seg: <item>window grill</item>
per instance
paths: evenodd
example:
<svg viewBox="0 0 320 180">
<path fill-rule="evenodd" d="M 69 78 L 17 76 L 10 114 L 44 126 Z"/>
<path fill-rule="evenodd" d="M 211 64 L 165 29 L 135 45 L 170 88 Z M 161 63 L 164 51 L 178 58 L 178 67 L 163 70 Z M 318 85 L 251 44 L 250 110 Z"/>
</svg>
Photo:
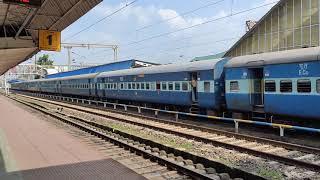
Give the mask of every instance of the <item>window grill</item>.
<svg viewBox="0 0 320 180">
<path fill-rule="evenodd" d="M 272 80 L 269 80 L 265 81 L 265 92 L 276 92 L 276 82 Z"/>
<path fill-rule="evenodd" d="M 175 89 L 176 91 L 180 91 L 181 90 L 181 86 L 180 82 L 175 82 Z"/>
<path fill-rule="evenodd" d="M 302 79 L 304 80 L 298 80 L 297 87 L 297 91 L 300 93 L 310 93 L 311 91 L 311 81 L 307 79 Z"/>
<path fill-rule="evenodd" d="M 287 92 L 292 92 L 292 81 L 290 80 L 284 80 L 280 82 L 280 92 L 289 93 Z"/>
</svg>

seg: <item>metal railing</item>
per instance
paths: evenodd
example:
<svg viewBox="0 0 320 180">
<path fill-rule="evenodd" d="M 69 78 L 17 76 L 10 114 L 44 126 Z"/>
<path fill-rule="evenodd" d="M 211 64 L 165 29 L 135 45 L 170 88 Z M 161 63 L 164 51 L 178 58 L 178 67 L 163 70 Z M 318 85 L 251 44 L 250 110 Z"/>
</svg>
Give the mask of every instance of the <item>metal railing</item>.
<svg viewBox="0 0 320 180">
<path fill-rule="evenodd" d="M 239 131 L 239 127 L 240 123 L 257 125 L 258 126 L 272 127 L 279 128 L 279 135 L 284 138 L 285 133 L 285 129 L 290 129 L 300 131 L 316 133 L 320 133 L 320 129 L 305 127 L 288 125 L 284 124 L 272 123 L 257 121 L 230 118 L 214 116 L 197 114 L 166 110 L 139 106 L 124 104 L 115 103 L 100 101 L 83 99 L 67 97 L 50 95 L 40 94 L 36 94 L 36 96 L 45 98 L 46 97 L 62 101 L 66 101 L 87 104 L 92 105 L 90 104 L 102 105 L 105 107 L 110 106 L 114 108 L 112 109 L 117 109 L 117 107 L 122 107 L 126 111 L 128 111 L 128 107 L 129 108 L 137 109 L 138 114 L 141 114 L 143 110 L 155 111 L 154 112 L 155 117 L 157 117 L 158 116 L 160 112 L 174 115 L 177 122 L 179 120 L 179 116 L 183 116 L 196 117 L 210 119 L 218 120 L 228 122 L 234 123 L 234 130 L 237 134 Z"/>
</svg>

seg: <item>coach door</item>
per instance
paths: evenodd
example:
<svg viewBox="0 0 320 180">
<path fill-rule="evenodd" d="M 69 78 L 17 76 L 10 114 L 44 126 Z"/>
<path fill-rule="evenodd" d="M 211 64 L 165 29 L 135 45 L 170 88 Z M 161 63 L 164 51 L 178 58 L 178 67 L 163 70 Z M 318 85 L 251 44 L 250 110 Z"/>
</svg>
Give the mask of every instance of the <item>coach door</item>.
<svg viewBox="0 0 320 180">
<path fill-rule="evenodd" d="M 263 68 L 252 68 L 254 69 L 250 69 L 251 81 L 251 104 L 254 106 L 263 106 L 264 104 L 264 73 Z"/>
<path fill-rule="evenodd" d="M 107 96 L 106 95 L 105 85 L 107 81 L 106 78 L 103 78 L 102 81 L 100 89 L 101 88 L 100 92 L 101 90 L 102 92 L 102 96 L 103 98 Z"/>
<path fill-rule="evenodd" d="M 191 75 L 191 84 L 192 100 L 193 102 L 197 102 L 198 100 L 198 89 L 197 85 L 198 81 L 197 83 L 198 79 L 198 73 L 196 72 L 192 72 Z"/>
<path fill-rule="evenodd" d="M 88 81 L 89 88 L 88 86 L 89 92 L 89 96 L 92 96 L 93 87 L 92 86 L 90 78 Z"/>
<path fill-rule="evenodd" d="M 56 92 L 60 94 L 61 92 L 61 81 L 58 81 L 56 85 L 57 87 Z"/>
</svg>

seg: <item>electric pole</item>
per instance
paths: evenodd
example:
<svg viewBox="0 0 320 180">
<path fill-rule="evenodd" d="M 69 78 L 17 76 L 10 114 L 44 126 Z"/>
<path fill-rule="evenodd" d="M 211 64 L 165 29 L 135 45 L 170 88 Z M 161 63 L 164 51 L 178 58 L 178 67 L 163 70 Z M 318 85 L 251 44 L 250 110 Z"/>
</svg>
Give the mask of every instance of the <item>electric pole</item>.
<svg viewBox="0 0 320 180">
<path fill-rule="evenodd" d="M 114 55 L 114 61 L 117 61 L 118 57 L 118 52 L 119 46 L 117 45 L 113 45 L 97 44 L 83 44 L 67 43 L 62 43 L 62 47 L 67 49 L 68 53 L 68 71 L 72 70 L 71 69 L 71 61 L 72 63 L 71 50 L 73 48 L 89 48 L 87 49 L 94 48 L 109 48 L 113 49 Z"/>
</svg>

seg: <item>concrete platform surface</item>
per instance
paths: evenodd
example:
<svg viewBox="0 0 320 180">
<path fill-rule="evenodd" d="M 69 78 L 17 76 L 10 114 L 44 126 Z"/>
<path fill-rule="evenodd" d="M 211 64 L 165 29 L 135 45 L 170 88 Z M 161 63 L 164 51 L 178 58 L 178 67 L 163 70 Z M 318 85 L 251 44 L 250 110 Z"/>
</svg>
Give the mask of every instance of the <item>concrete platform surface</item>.
<svg viewBox="0 0 320 180">
<path fill-rule="evenodd" d="M 117 162 L 107 157 L 97 150 L 87 144 L 80 139 L 69 134 L 66 130 L 57 128 L 56 126 L 44 120 L 44 118 L 29 112 L 20 105 L 18 105 L 0 94 L 0 179 L 22 179 L 26 180 L 49 179 L 58 179 L 60 180 L 69 179 L 145 179 L 144 178 Z"/>
</svg>

